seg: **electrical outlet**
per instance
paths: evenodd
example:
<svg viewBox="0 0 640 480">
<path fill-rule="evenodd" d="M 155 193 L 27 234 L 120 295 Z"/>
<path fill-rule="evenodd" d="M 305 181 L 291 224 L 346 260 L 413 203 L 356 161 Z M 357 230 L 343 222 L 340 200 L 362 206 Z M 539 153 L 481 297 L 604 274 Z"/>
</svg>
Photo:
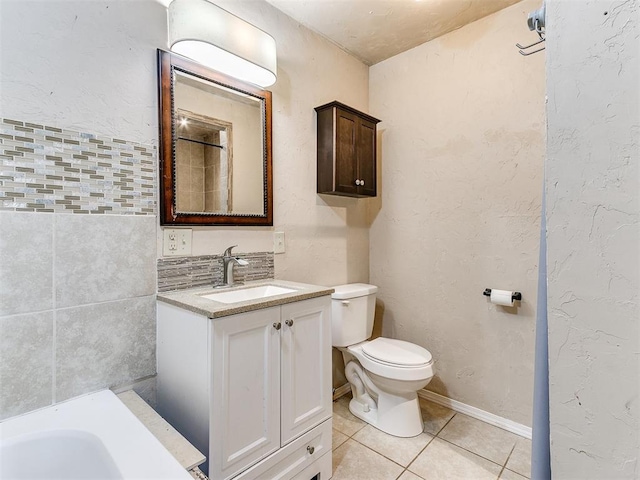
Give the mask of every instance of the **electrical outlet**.
<svg viewBox="0 0 640 480">
<path fill-rule="evenodd" d="M 190 256 L 192 252 L 192 229 L 173 229 L 165 228 L 163 231 L 163 256 Z"/>
<path fill-rule="evenodd" d="M 283 232 L 274 232 L 274 253 L 278 254 L 281 253 L 285 253 L 285 233 Z"/>
</svg>

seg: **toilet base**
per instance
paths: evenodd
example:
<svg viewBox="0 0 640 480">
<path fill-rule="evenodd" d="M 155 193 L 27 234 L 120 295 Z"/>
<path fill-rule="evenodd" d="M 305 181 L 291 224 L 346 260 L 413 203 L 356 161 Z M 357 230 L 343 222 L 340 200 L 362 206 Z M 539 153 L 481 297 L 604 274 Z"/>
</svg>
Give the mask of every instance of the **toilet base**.
<svg viewBox="0 0 640 480">
<path fill-rule="evenodd" d="M 421 434 L 424 428 L 417 394 L 416 392 L 399 395 L 395 395 L 385 392 L 378 395 L 377 408 L 373 408 L 360 402 L 355 397 L 349 402 L 349 409 L 352 414 L 382 431 L 391 435 L 404 438 L 417 436 Z"/>
</svg>

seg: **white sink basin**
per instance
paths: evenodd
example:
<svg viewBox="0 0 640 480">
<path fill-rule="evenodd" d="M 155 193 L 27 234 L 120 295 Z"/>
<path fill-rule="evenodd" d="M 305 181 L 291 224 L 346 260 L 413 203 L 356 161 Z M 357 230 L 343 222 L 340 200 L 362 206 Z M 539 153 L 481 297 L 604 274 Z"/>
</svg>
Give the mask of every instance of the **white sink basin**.
<svg viewBox="0 0 640 480">
<path fill-rule="evenodd" d="M 294 289 L 271 285 L 264 285 L 236 290 L 207 294 L 201 297 L 227 304 L 247 301 L 267 298 L 273 296 L 296 292 L 296 289 Z"/>
</svg>

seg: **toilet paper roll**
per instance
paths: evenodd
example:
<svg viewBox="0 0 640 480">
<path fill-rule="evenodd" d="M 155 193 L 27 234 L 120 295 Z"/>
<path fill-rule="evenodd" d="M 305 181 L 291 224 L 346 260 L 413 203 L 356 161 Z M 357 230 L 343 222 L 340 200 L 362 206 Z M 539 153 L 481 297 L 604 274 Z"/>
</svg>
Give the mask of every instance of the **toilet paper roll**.
<svg viewBox="0 0 640 480">
<path fill-rule="evenodd" d="M 513 295 L 513 291 L 499 290 L 495 289 L 491 289 L 491 293 L 490 298 L 491 303 L 504 306 L 514 306 Z"/>
</svg>

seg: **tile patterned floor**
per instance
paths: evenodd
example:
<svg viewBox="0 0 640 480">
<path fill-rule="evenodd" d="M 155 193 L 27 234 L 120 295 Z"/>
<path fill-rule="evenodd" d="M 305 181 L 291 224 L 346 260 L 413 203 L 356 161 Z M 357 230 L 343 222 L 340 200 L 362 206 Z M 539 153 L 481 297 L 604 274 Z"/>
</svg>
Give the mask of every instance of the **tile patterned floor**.
<svg viewBox="0 0 640 480">
<path fill-rule="evenodd" d="M 424 433 L 415 438 L 398 438 L 383 433 L 352 415 L 347 408 L 351 398 L 348 394 L 334 402 L 333 431 L 333 480 L 525 480 L 530 474 L 531 441 L 501 429 L 423 399 L 420 400 L 424 423 Z"/>
</svg>

